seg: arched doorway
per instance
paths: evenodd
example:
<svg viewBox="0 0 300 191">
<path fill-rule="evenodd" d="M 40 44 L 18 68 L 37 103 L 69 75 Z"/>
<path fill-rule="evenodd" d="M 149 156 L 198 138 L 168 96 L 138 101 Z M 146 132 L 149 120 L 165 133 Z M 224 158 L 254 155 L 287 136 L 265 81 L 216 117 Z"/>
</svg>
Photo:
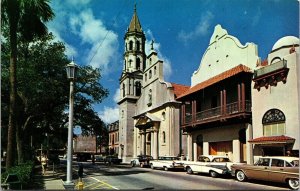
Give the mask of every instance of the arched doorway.
<svg viewBox="0 0 300 191">
<path fill-rule="evenodd" d="M 197 151 L 197 160 L 200 154 L 201 156 L 203 153 L 203 135 L 199 135 L 196 137 Z"/>
<path fill-rule="evenodd" d="M 146 147 L 146 155 L 151 155 L 151 133 L 149 133 L 147 134 Z"/>
<path fill-rule="evenodd" d="M 246 150 L 246 130 L 245 128 L 240 130 L 239 129 L 239 134 L 240 150 L 240 161 L 242 162 L 246 162 L 247 158 L 246 153 L 247 148 Z"/>
</svg>

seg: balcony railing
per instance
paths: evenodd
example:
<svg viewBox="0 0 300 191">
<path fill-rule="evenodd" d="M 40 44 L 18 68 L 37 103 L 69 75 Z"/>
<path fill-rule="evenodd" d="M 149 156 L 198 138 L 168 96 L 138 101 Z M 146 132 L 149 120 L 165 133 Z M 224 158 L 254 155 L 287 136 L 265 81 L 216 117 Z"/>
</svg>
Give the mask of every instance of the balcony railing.
<svg viewBox="0 0 300 191">
<path fill-rule="evenodd" d="M 197 122 L 209 119 L 214 119 L 219 120 L 219 118 L 228 116 L 229 115 L 241 112 L 251 112 L 251 101 L 249 100 L 245 100 L 244 104 L 244 108 L 242 102 L 236 102 L 230 103 L 226 105 L 226 109 L 225 111 L 224 109 L 222 113 L 222 108 L 220 106 L 206 110 L 201 111 L 196 113 L 196 122 Z M 193 122 L 192 119 L 193 119 L 191 114 L 185 116 L 185 124 L 189 124 Z"/>
<path fill-rule="evenodd" d="M 199 121 L 210 118 L 215 117 L 217 117 L 221 115 L 221 107 L 215 107 L 217 108 L 213 108 L 199 112 L 196 113 L 196 120 Z"/>
<path fill-rule="evenodd" d="M 284 60 L 281 60 L 273 64 L 271 64 L 269 65 L 254 71 L 254 78 L 256 78 L 269 73 L 276 71 L 280 69 L 287 68 L 287 61 L 283 59 Z"/>
</svg>

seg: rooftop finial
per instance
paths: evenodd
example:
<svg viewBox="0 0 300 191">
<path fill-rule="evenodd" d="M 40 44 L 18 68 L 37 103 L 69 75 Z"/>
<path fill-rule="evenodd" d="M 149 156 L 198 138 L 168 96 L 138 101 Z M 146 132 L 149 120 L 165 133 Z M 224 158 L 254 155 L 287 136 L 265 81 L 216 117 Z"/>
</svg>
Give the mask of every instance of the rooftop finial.
<svg viewBox="0 0 300 191">
<path fill-rule="evenodd" d="M 136 7 L 137 3 L 135 1 L 134 8 L 134 12 L 136 12 Z"/>
<path fill-rule="evenodd" d="M 151 43 L 151 50 L 154 50 L 154 45 L 153 47 L 154 43 L 154 40 L 152 40 Z"/>
</svg>

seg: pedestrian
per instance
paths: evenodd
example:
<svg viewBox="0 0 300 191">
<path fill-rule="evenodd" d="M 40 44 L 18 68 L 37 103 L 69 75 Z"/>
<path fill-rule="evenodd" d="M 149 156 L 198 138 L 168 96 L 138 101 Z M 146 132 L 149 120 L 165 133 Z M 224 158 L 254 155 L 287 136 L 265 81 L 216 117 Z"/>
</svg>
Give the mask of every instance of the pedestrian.
<svg viewBox="0 0 300 191">
<path fill-rule="evenodd" d="M 44 155 L 42 155 L 41 159 L 42 173 L 44 175 L 46 170 L 47 164 L 47 157 Z"/>
<path fill-rule="evenodd" d="M 96 156 L 92 155 L 92 163 L 95 164 L 95 157 Z"/>
</svg>

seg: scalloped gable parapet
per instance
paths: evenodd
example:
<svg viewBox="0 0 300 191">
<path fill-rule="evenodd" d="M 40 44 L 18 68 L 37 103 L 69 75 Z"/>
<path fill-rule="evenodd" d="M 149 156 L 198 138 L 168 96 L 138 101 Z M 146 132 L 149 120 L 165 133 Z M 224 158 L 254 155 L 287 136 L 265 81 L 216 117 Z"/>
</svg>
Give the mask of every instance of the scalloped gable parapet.
<svg viewBox="0 0 300 191">
<path fill-rule="evenodd" d="M 248 67 L 253 70 L 256 66 L 257 62 L 259 59 L 257 49 L 257 45 L 253 43 L 247 43 L 243 46 L 237 38 L 228 34 L 227 30 L 223 29 L 220 24 L 216 25 L 208 46 L 202 57 L 200 64 L 197 70 L 193 74 L 191 78 L 191 86 L 194 86 L 223 72 L 242 64 Z"/>
</svg>

